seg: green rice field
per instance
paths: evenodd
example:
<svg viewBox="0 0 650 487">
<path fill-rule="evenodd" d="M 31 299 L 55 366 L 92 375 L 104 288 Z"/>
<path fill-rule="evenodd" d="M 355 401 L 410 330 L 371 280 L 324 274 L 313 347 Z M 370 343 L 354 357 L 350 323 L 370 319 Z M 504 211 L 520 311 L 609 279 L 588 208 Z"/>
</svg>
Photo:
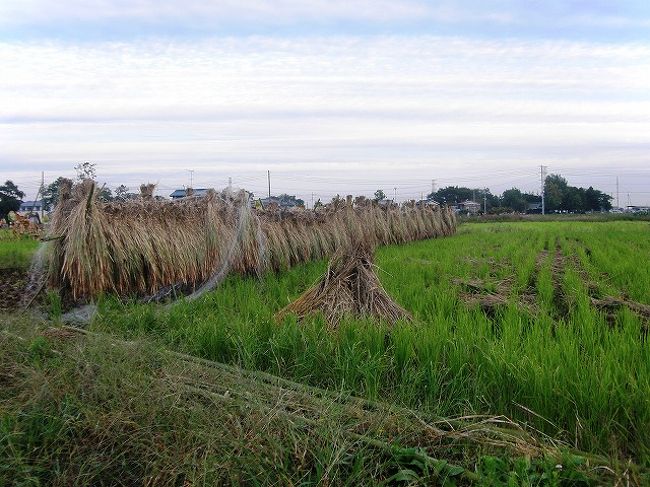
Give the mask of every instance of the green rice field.
<svg viewBox="0 0 650 487">
<path fill-rule="evenodd" d="M 184 303 L 168 309 L 153 305 L 123 304 L 115 299 L 105 298 L 92 328 L 130 338 L 145 336 L 162 341 L 166 346 L 201 357 L 267 372 L 323 388 L 347 391 L 364 397 L 389 401 L 446 416 L 500 414 L 529 424 L 547 434 L 585 450 L 611 455 L 628 455 L 641 463 L 650 462 L 650 352 L 647 341 L 648 318 L 623 305 L 612 309 L 600 308 L 592 303 L 610 296 L 650 306 L 650 224 L 625 222 L 601 223 L 504 223 L 462 226 L 454 237 L 383 248 L 376 253 L 380 277 L 389 294 L 416 317 L 413 324 L 403 323 L 391 328 L 377 323 L 349 321 L 333 332 L 318 318 L 299 324 L 291 320 L 276 324 L 272 315 L 302 292 L 326 269 L 323 262 L 302 266 L 277 276 L 270 274 L 261 279 L 232 277 L 219 289 L 197 302 Z"/>
<path fill-rule="evenodd" d="M 139 353 L 123 354 L 107 342 L 71 354 L 71 363 L 47 352 L 55 342 L 30 335 L 18 357 L 38 370 L 67 370 L 51 380 L 57 390 L 70 390 L 38 405 L 37 413 L 49 418 L 86 417 L 94 427 L 107 421 L 101 446 L 124 455 L 121 467 L 84 450 L 80 455 L 89 461 L 69 471 L 87 471 L 90 481 L 112 471 L 118 479 L 130 468 L 139 482 L 147 475 L 176 482 L 179 470 L 188 484 L 365 485 L 583 485 L 644 484 L 650 481 L 650 311 L 650 222 L 611 221 L 607 222 L 548 221 L 463 224 L 452 237 L 379 248 L 376 253 L 377 274 L 389 294 L 415 318 L 393 325 L 349 318 L 332 330 L 319 315 L 299 323 L 292 317 L 278 323 L 273 316 L 320 278 L 327 262 L 316 262 L 260 277 L 231 276 L 217 289 L 192 302 L 180 301 L 174 305 L 150 304 L 104 296 L 87 331 L 138 344 Z M 435 452 L 449 466 L 421 467 L 405 449 L 386 457 L 370 451 L 358 440 L 342 440 L 334 418 L 307 429 L 289 418 L 274 420 L 276 408 L 260 417 L 253 412 L 263 392 L 249 391 L 239 413 L 220 407 L 210 413 L 204 400 L 189 400 L 175 389 L 163 390 L 145 373 L 159 378 L 162 359 L 152 357 L 163 349 L 257 373 L 267 373 L 336 397 L 354 397 L 408 410 L 420 418 L 500 418 L 567 452 L 582 452 L 578 462 L 534 458 L 520 451 L 449 449 Z M 0 394 L 0 412 L 8 414 L 0 442 L 0 461 L 4 451 L 12 476 L 24 462 L 48 465 L 53 461 L 48 452 L 55 447 L 67 451 L 72 439 L 54 439 L 15 411 L 23 408 Z M 7 430 L 34 435 L 32 442 L 9 453 Z M 61 302 L 49 295 L 50 326 L 61 324 Z M 616 476 L 583 461 L 591 455 L 609 459 Z M 106 439 L 124 416 L 123 444 L 117 446 Z M 227 397 L 248 385 L 243 379 L 223 388 Z M 65 467 L 59 477 L 34 472 L 36 479 L 56 479 L 66 486 Z M 128 462 L 129 455 L 147 465 L 142 472 Z M 227 475 L 212 477 L 214 464 L 229 470 Z M 24 330 L 29 327 L 19 319 L 4 327 Z M 308 445 L 310 458 L 300 457 L 300 444 Z M 393 446 L 408 441 L 393 435 Z M 241 435 L 260 442 L 253 447 Z M 241 419 L 234 427 L 232 413 Z M 206 449 L 200 460 L 193 455 Z"/>
<path fill-rule="evenodd" d="M 4 229 L 0 229 L 0 269 L 17 268 L 29 266 L 32 255 L 38 246 L 38 242 L 27 237 L 23 238 L 15 237 L 10 230 Z"/>
</svg>

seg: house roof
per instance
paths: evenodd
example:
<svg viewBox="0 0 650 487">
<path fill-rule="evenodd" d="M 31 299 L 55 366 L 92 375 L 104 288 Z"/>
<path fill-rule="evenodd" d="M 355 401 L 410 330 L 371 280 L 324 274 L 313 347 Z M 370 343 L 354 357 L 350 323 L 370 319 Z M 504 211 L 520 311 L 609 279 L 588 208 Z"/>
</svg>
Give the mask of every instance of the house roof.
<svg viewBox="0 0 650 487">
<path fill-rule="evenodd" d="M 187 190 L 185 189 L 177 189 L 169 195 L 171 199 L 172 198 L 179 198 L 186 197 L 187 195 Z M 209 190 L 210 189 L 204 188 L 196 188 L 198 189 L 193 189 L 192 196 L 205 196 Z"/>
<path fill-rule="evenodd" d="M 460 203 L 458 204 L 465 206 L 481 206 L 480 203 L 475 202 L 470 200 L 467 200 Z"/>
<path fill-rule="evenodd" d="M 26 206 L 42 206 L 43 203 L 42 200 L 37 200 L 39 201 L 25 201 L 21 202 L 21 207 Z"/>
<path fill-rule="evenodd" d="M 441 204 L 432 199 L 428 198 L 426 199 L 420 200 L 416 203 L 418 204 L 423 205 L 425 204 L 430 205 L 439 205 Z"/>
</svg>

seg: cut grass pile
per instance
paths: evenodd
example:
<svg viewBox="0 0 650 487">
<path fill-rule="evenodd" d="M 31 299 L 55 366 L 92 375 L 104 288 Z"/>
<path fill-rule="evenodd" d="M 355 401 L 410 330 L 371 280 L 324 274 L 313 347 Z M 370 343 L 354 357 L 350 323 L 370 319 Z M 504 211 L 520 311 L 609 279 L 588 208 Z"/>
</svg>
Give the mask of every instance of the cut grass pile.
<svg viewBox="0 0 650 487">
<path fill-rule="evenodd" d="M 380 279 L 390 295 L 415 317 L 415 323 L 388 328 L 368 321 L 344 320 L 334 332 L 320 318 L 276 324 L 272 316 L 312 285 L 325 269 L 324 262 L 311 263 L 277 275 L 267 274 L 260 279 L 231 276 L 217 291 L 191 303 L 181 303 L 168 310 L 155 305 L 123 304 L 113 298 L 104 299 L 92 328 L 129 337 L 146 335 L 175 349 L 201 357 L 265 371 L 316 386 L 394 402 L 443 417 L 478 414 L 503 414 L 581 449 L 650 466 L 650 353 L 643 335 L 648 323 L 627 306 L 616 310 L 613 317 L 594 306 L 592 299 L 623 296 L 640 304 L 650 304 L 650 268 L 639 264 L 639 255 L 650 255 L 647 223 L 573 223 L 553 222 L 488 224 L 462 227 L 457 237 L 382 248 L 376 253 Z M 488 308 L 466 298 L 468 291 L 462 282 L 482 281 L 481 295 L 504 293 Z"/>
<path fill-rule="evenodd" d="M 646 474 L 634 465 L 609 464 L 597 458 L 541 442 L 503 418 L 469 418 L 442 422 L 395 407 L 337 395 L 218 364 L 205 363 L 163 351 L 149 343 L 123 343 L 106 336 L 80 335 L 65 329 L 50 329 L 35 316 L 22 321 L 12 320 L 0 329 L 0 477 L 0 485 L 394 485 L 552 485 L 594 485 L 618 482 L 641 486 Z"/>
</svg>

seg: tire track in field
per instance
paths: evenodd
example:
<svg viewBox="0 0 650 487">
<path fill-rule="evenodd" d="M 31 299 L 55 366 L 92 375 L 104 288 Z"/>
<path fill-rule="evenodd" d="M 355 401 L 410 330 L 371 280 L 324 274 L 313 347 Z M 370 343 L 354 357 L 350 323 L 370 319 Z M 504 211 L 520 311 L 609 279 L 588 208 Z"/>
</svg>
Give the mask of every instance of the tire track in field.
<svg viewBox="0 0 650 487">
<path fill-rule="evenodd" d="M 551 278 L 553 286 L 553 295 L 552 300 L 555 313 L 555 317 L 557 320 L 569 318 L 570 310 L 570 305 L 563 291 L 563 285 L 566 263 L 566 259 L 563 253 L 559 237 L 555 241 L 555 245 L 553 259 L 551 266 Z"/>
</svg>

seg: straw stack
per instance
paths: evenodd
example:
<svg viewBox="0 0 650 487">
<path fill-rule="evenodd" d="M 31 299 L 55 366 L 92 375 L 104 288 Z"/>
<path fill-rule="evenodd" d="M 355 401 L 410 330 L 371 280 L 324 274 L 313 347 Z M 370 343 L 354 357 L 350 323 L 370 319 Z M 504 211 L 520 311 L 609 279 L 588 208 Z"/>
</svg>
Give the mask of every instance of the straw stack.
<svg viewBox="0 0 650 487">
<path fill-rule="evenodd" d="M 339 249 L 346 248 L 359 241 L 373 248 L 377 245 L 399 244 L 415 240 L 450 235 L 456 231 L 456 219 L 452 210 L 435 206 L 393 205 L 382 207 L 367 200 L 348 201 L 338 200 L 315 211 L 282 211 L 277 206 L 261 210 L 251 208 L 245 192 L 235 194 L 210 192 L 204 197 L 190 197 L 177 201 L 153 199 L 153 187 L 142 185 L 140 198 L 121 202 L 104 203 L 98 199 L 98 190 L 92 180 L 73 185 L 68 181 L 61 186 L 60 201 L 53 216 L 50 233 L 51 244 L 50 283 L 77 300 L 93 297 L 106 292 L 122 295 L 140 295 L 154 293 L 162 287 L 174 284 L 200 284 L 222 267 L 226 258 L 231 271 L 242 273 L 259 273 L 269 270 L 282 270 L 303 262 L 332 256 Z"/>
</svg>

